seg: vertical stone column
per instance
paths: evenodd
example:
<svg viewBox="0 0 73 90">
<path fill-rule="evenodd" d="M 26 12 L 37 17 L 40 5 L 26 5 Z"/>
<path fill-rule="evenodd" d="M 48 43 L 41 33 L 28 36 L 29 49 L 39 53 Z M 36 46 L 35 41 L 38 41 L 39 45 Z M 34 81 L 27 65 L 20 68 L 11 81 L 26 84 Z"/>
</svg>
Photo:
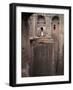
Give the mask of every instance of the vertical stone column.
<svg viewBox="0 0 73 90">
<path fill-rule="evenodd" d="M 30 38 L 33 36 L 32 29 L 33 31 L 32 26 L 32 14 L 29 19 L 29 38 Z"/>
<path fill-rule="evenodd" d="M 30 17 L 29 24 L 30 29 L 29 32 L 30 38 L 34 38 L 35 36 L 35 25 L 36 21 L 35 23 L 36 19 L 36 14 L 32 14 Z"/>
<path fill-rule="evenodd" d="M 61 56 L 62 54 L 62 48 L 64 44 L 64 20 L 63 16 L 60 16 L 60 20 L 59 31 L 59 50 L 60 48 L 59 52 Z"/>
<path fill-rule="evenodd" d="M 32 26 L 33 38 L 35 37 L 35 28 L 36 18 L 36 14 L 33 14 L 32 19 Z"/>
<path fill-rule="evenodd" d="M 59 54 L 58 65 L 57 74 L 59 75 L 62 74 L 60 75 L 64 74 L 64 19 L 63 15 L 59 15 Z"/>
<path fill-rule="evenodd" d="M 50 19 L 52 19 L 51 15 L 49 16 L 50 28 L 50 39 L 52 36 L 51 26 L 52 20 Z"/>
<path fill-rule="evenodd" d="M 46 16 L 46 25 L 47 37 L 51 37 L 51 22 L 50 17 L 47 13 Z"/>
</svg>

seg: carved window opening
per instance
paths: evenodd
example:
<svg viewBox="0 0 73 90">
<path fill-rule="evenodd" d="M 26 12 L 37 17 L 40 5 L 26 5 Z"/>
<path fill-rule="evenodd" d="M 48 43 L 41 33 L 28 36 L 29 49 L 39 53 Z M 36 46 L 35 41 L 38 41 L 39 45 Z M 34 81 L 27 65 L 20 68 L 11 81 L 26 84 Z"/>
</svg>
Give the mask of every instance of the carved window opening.
<svg viewBox="0 0 73 90">
<path fill-rule="evenodd" d="M 54 23 L 54 28 L 53 26 L 54 30 L 56 29 L 56 25 Z"/>
<path fill-rule="evenodd" d="M 59 17 L 58 16 L 54 16 L 52 19 L 53 30 L 56 30 L 57 26 L 58 28 L 59 22 Z"/>
<path fill-rule="evenodd" d="M 37 20 L 37 24 L 46 24 L 45 17 L 41 15 L 38 15 Z"/>
</svg>

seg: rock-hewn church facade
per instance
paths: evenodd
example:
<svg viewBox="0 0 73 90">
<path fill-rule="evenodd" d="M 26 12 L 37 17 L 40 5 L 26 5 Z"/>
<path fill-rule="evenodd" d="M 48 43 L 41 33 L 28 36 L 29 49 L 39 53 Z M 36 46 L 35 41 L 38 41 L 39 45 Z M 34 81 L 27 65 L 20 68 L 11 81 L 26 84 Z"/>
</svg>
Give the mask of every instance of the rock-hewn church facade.
<svg viewBox="0 0 73 90">
<path fill-rule="evenodd" d="M 62 14 L 52 14 L 36 13 L 32 14 L 34 13 L 22 13 L 22 68 L 21 66 L 22 72 L 21 71 L 22 77 L 35 76 L 48 76 L 59 75 L 63 75 L 64 73 L 64 15 Z"/>
</svg>

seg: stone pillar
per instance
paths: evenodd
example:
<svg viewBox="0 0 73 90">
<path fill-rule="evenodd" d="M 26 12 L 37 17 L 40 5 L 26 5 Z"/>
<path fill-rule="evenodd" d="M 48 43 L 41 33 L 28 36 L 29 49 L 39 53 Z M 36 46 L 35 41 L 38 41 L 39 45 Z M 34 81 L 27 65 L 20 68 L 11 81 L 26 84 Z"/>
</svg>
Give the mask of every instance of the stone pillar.
<svg viewBox="0 0 73 90">
<path fill-rule="evenodd" d="M 49 15 L 47 13 L 46 18 L 46 27 L 47 31 L 46 29 L 47 33 L 47 37 L 51 38 L 49 37 L 51 37 L 51 20 Z"/>
</svg>

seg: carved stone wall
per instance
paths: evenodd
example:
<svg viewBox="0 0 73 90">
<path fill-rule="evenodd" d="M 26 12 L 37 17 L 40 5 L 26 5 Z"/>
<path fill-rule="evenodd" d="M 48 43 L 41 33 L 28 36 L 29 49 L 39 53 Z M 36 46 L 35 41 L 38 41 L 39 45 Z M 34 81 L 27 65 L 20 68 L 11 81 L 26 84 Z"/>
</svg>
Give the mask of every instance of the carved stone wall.
<svg viewBox="0 0 73 90">
<path fill-rule="evenodd" d="M 26 14 L 22 14 L 22 69 L 21 67 L 22 71 L 22 77 L 29 76 L 36 76 L 41 75 L 39 76 L 46 75 L 63 75 L 64 73 L 64 15 L 60 14 L 50 14 L 38 13 L 32 14 L 34 13 L 24 13 Z M 39 63 L 39 67 L 38 69 L 38 65 Z M 51 68 L 50 70 L 48 69 Z M 37 70 L 39 69 L 40 71 Z M 37 73 L 40 72 L 39 74 Z M 46 55 L 47 53 L 47 57 Z M 44 61 L 45 59 L 45 63 Z M 42 56 L 39 56 L 40 55 Z"/>
</svg>

